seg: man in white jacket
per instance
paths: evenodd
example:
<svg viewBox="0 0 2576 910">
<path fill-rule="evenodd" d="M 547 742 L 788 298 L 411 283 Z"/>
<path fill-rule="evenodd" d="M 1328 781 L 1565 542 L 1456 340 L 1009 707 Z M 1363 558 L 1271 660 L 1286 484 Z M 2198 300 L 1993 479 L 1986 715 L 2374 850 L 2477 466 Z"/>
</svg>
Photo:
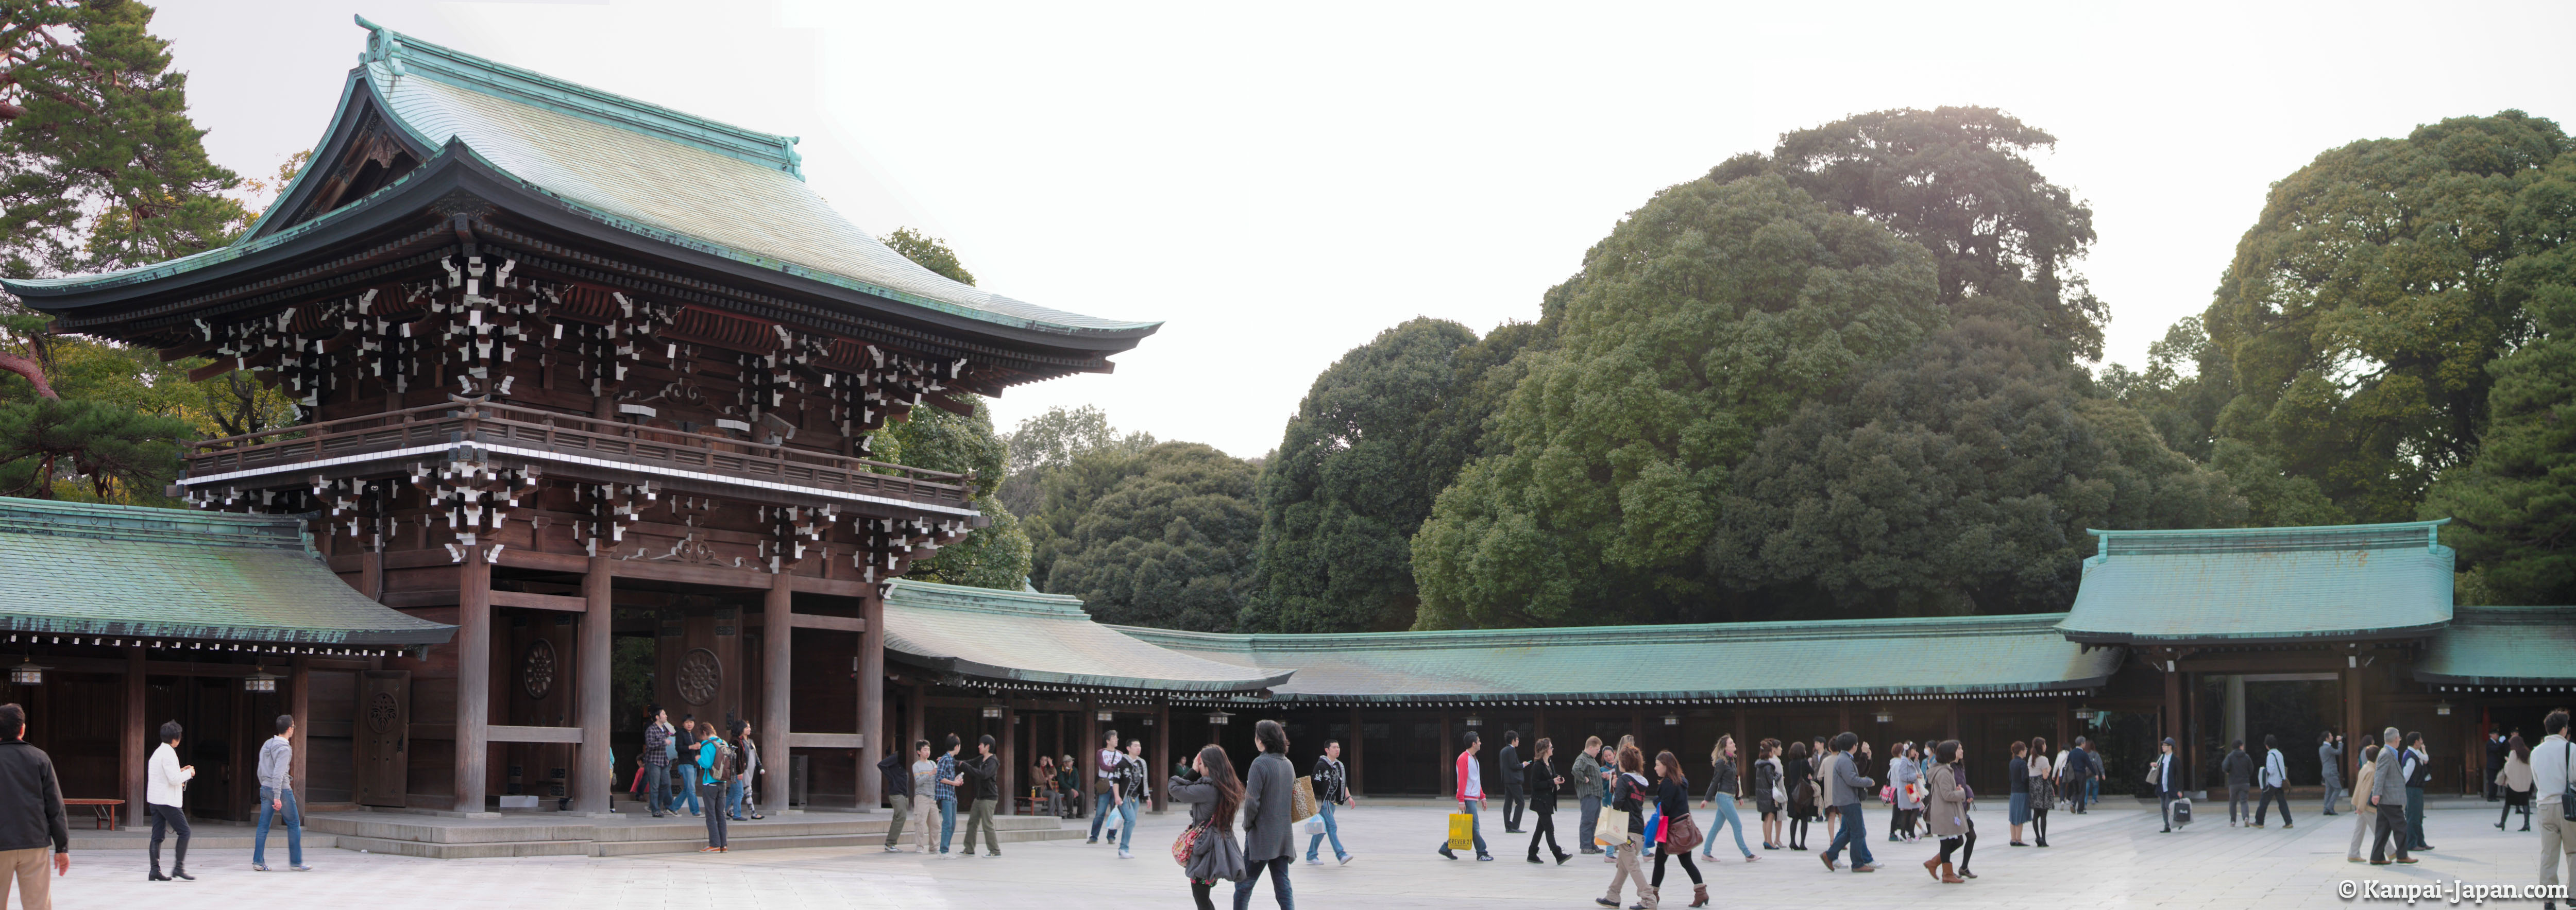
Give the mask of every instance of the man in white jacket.
<svg viewBox="0 0 2576 910">
<path fill-rule="evenodd" d="M 2261 795 L 2255 815 L 2254 828 L 2265 828 L 2266 811 L 2276 800 L 2280 803 L 2284 829 L 2288 830 L 2294 827 L 2284 789 L 2286 782 L 2286 767 L 2284 755 L 2277 747 L 2277 738 L 2267 733 L 2264 738 L 2267 753 L 2259 777 Z"/>
<path fill-rule="evenodd" d="M 2576 823 L 2565 820 L 2562 799 L 2572 783 L 2576 783 L 2576 769 L 2571 769 L 2571 756 L 2576 756 L 2576 730 L 2570 730 L 2570 714 L 2563 709 L 2548 714 L 2542 725 L 2549 735 L 2530 750 L 2537 798 L 2533 815 L 2539 820 L 2541 853 L 2539 867 L 2539 883 L 2543 885 L 2561 885 L 2561 866 L 2567 869 L 2567 880 L 2576 880 Z"/>
<path fill-rule="evenodd" d="M 196 772 L 192 765 L 182 765 L 175 751 L 184 730 L 176 721 L 168 721 L 159 728 L 161 744 L 153 753 L 148 763 L 146 808 L 151 817 L 152 832 L 149 844 L 151 866 L 148 881 L 194 880 L 185 870 L 185 860 L 192 831 L 184 812 L 184 787 Z M 159 859 L 166 830 L 175 830 L 177 837 L 173 867 L 169 875 L 163 874 Z"/>
</svg>

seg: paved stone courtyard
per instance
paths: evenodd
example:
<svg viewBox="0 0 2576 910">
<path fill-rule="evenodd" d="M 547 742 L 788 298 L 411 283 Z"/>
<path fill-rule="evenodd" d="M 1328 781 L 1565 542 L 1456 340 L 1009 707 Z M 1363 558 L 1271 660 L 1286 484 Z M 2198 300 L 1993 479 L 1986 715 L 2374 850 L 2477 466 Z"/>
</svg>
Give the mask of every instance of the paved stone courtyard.
<svg viewBox="0 0 2576 910">
<path fill-rule="evenodd" d="M 1189 906 L 1186 884 L 1165 851 L 1184 819 L 1178 814 L 1144 820 L 1135 838 L 1136 859 L 1120 861 L 1112 849 L 1075 840 L 1005 844 L 1003 858 L 942 859 L 863 848 L 795 849 L 643 857 L 427 860 L 325 849 L 307 855 L 316 871 L 253 873 L 243 849 L 200 850 L 191 859 L 198 882 L 146 883 L 140 851 L 76 851 L 72 875 L 54 882 L 57 907 L 356 907 L 368 910 L 539 908 L 728 908 L 1133 908 Z M 2428 812 L 2432 851 L 2415 867 L 2346 864 L 2351 816 L 2317 817 L 2308 803 L 2292 831 L 2235 829 L 2206 815 L 2181 834 L 2159 834 L 2152 810 L 2120 809 L 2057 817 L 2049 850 L 2008 848 L 2000 807 L 1981 807 L 1977 881 L 1950 887 L 1933 882 L 1916 867 L 1933 846 L 1884 842 L 1885 810 L 1871 812 L 1872 846 L 1887 869 L 1871 875 L 1827 874 L 1811 852 L 1759 851 L 1759 864 L 1730 859 L 1703 865 L 1717 907 L 1789 907 L 1827 901 L 1852 906 L 1932 905 L 2049 910 L 2102 905 L 2281 909 L 2354 905 L 2335 893 L 2347 879 L 2523 884 L 2536 881 L 2537 834 L 2496 832 L 2494 810 L 2481 802 Z M 1347 867 L 1296 865 L 1292 878 L 1304 907 L 1312 908 L 1590 908 L 1611 869 L 1591 856 L 1542 867 L 1522 862 L 1525 837 L 1502 844 L 1497 812 L 1486 815 L 1498 858 L 1492 863 L 1444 860 L 1432 852 L 1446 825 L 1443 809 L 1364 805 L 1340 814 L 1345 844 L 1359 857 Z M 1674 862 L 1666 885 L 1688 902 L 1686 880 Z M 1272 907 L 1264 881 L 1253 906 Z M 1557 816 L 1571 829 L 1573 812 Z"/>
</svg>

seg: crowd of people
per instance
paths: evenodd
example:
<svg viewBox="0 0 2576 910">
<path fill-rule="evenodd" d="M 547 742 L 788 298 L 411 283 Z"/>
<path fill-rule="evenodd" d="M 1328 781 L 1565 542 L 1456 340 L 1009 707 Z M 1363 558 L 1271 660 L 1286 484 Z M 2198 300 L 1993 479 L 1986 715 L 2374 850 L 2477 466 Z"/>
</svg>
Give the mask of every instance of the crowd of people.
<svg viewBox="0 0 2576 910">
<path fill-rule="evenodd" d="M 736 719 L 721 733 L 717 725 L 684 714 L 675 728 L 664 708 L 648 705 L 642 752 L 630 792 L 645 804 L 652 818 L 678 814 L 684 806 L 690 815 L 704 817 L 708 843 L 700 852 L 728 852 L 728 822 L 765 818 L 757 810 L 757 786 L 765 773 L 751 723 Z"/>
</svg>

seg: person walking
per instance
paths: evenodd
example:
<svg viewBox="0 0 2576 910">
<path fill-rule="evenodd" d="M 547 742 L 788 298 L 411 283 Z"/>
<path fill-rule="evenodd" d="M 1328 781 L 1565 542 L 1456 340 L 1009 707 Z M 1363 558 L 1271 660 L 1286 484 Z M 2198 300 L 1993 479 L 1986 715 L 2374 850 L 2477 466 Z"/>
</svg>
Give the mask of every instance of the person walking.
<svg viewBox="0 0 2576 910">
<path fill-rule="evenodd" d="M 883 845 L 884 852 L 891 853 L 901 852 L 899 845 L 906 820 L 917 811 L 914 800 L 916 792 L 906 756 L 889 754 L 877 764 L 881 779 L 881 784 L 890 808 L 890 819 Z M 912 759 L 927 761 L 929 750 L 927 741 L 917 741 L 914 746 Z"/>
<path fill-rule="evenodd" d="M 1556 863 L 1561 865 L 1572 856 L 1558 846 L 1553 819 L 1558 792 L 1565 780 L 1552 771 L 1552 740 L 1540 737 L 1534 742 L 1532 759 L 1524 765 L 1524 789 L 1529 795 L 1529 810 L 1538 819 L 1532 829 L 1526 861 L 1535 864 L 1543 864 L 1537 850 L 1543 838 Z M 1313 862 L 1313 849 L 1310 845 L 1308 861 Z"/>
<path fill-rule="evenodd" d="M 262 745 L 257 759 L 256 773 L 260 788 L 260 810 L 256 826 L 252 867 L 256 871 L 269 871 L 264 860 L 267 837 L 273 822 L 284 827 L 288 844 L 290 867 L 293 871 L 308 871 L 312 868 L 303 863 L 301 849 L 301 808 L 292 787 L 292 738 L 295 732 L 295 718 L 290 714 L 280 714 L 275 721 L 276 734 Z"/>
<path fill-rule="evenodd" d="M 645 786 L 644 798 L 653 818 L 661 818 L 672 801 L 672 760 L 676 754 L 674 731 L 665 711 L 658 705 L 652 705 L 646 710 L 650 719 L 644 731 L 644 745 L 640 759 L 643 766 L 641 776 Z"/>
<path fill-rule="evenodd" d="M 1613 810 L 1626 813 L 1627 837 L 1610 849 L 1615 870 L 1605 896 L 1594 901 L 1597 905 L 1614 909 L 1621 906 L 1619 900 L 1624 885 L 1633 881 L 1641 910 L 1654 904 L 1658 894 L 1639 869 L 1639 855 L 1644 843 L 1643 811 L 1645 802 L 1653 792 L 1642 772 L 1644 760 L 1641 751 L 1632 745 L 1623 745 L 1617 750 L 1613 781 L 1609 788 L 1608 805 Z"/>
<path fill-rule="evenodd" d="M 1347 864 L 1353 857 L 1345 849 L 1338 837 L 1336 810 L 1338 806 L 1355 806 L 1357 799 L 1348 786 L 1346 767 L 1339 760 L 1342 745 L 1336 740 L 1329 740 L 1314 763 L 1311 782 L 1324 830 L 1311 836 L 1306 852 L 1306 863 L 1320 865 L 1319 850 L 1324 841 L 1329 837 L 1338 863 Z"/>
<path fill-rule="evenodd" d="M 2089 774 L 2085 782 L 2085 793 L 2084 800 L 2088 807 L 2100 803 L 2099 791 L 2101 782 L 2107 773 L 2107 766 L 2099 755 L 2098 743 L 2085 739 L 2081 739 L 2089 768 Z"/>
<path fill-rule="evenodd" d="M 1480 748 L 1480 734 L 1469 730 L 1464 736 L 1464 748 L 1455 761 L 1455 798 L 1460 804 L 1462 813 L 1469 816 L 1472 839 L 1477 861 L 1493 861 L 1481 834 L 1480 815 L 1485 799 L 1481 784 L 1479 768 L 1475 758 Z M 1437 852 L 1448 859 L 1458 859 L 1445 837 Z M 1247 857 L 1253 856 L 1248 846 Z"/>
<path fill-rule="evenodd" d="M 1916 794 L 1920 781 L 1920 771 L 1912 754 L 1913 744 L 1901 741 L 1893 749 L 1887 772 L 1889 781 L 1891 817 L 1887 838 L 1889 842 L 1899 842 L 1913 839 L 1913 828 L 1910 818 L 1911 812 L 1919 807 Z"/>
<path fill-rule="evenodd" d="M 2531 752 L 2518 731 L 2508 739 L 2506 761 L 2495 778 L 2503 796 L 2503 807 L 2496 828 L 2503 830 L 2508 819 L 2519 809 L 2525 820 L 2521 832 L 2529 832 L 2534 778 L 2530 760 Z"/>
<path fill-rule="evenodd" d="M 2342 793 L 2342 762 L 2344 753 L 2342 737 L 2332 731 L 2326 731 L 2320 734 L 2321 739 L 2317 750 L 2322 772 L 2323 805 L 2322 814 L 2326 816 L 2338 815 L 2334 807 Z"/>
<path fill-rule="evenodd" d="M 1853 751 L 1859 741 L 1856 733 L 1844 732 L 1836 736 L 1831 744 L 1830 776 L 1827 781 L 1828 804 L 1842 808 L 1833 840 L 1821 858 L 1830 872 L 1836 869 L 1836 860 L 1844 847 L 1849 846 L 1852 860 L 1851 872 L 1874 872 L 1878 868 L 1866 843 L 1865 818 L 1860 808 L 1865 794 L 1873 792 L 1875 780 L 1858 774 L 1859 758 Z"/>
<path fill-rule="evenodd" d="M 2048 756 L 2048 743 L 2044 737 L 2034 737 L 2029 745 L 2030 752 L 2028 789 L 2029 793 L 2029 814 L 2034 847 L 2045 848 L 2050 846 L 2047 839 L 2048 818 L 2054 804 L 2057 790 L 2054 765 Z"/>
<path fill-rule="evenodd" d="M 2084 804 L 2092 801 L 2092 782 L 2097 771 L 2092 762 L 2092 754 L 2084 746 L 2088 742 L 2082 737 L 2076 737 L 2076 745 L 2066 751 L 2066 758 L 2058 769 L 2058 779 L 2066 782 L 2066 803 L 2075 815 L 2084 815 Z"/>
<path fill-rule="evenodd" d="M 2183 776 L 2174 766 L 2176 744 L 2174 738 L 2168 737 L 2159 742 L 2159 756 L 2151 762 L 2147 780 L 2157 795 L 2164 827 L 2160 833 L 2171 833 L 2173 829 L 2172 802 L 2179 797 Z"/>
<path fill-rule="evenodd" d="M 28 719 L 23 707 L 14 703 L 0 704 L 0 906 L 6 905 L 13 878 L 22 910 L 50 910 L 50 881 L 46 874 L 48 847 L 55 876 L 67 875 L 70 867 L 68 815 L 51 756 L 24 739 Z"/>
<path fill-rule="evenodd" d="M 1150 770 L 1142 755 L 1144 744 L 1141 738 L 1128 739 L 1115 783 L 1119 798 L 1117 810 L 1120 814 L 1118 848 L 1118 854 L 1121 859 L 1132 858 L 1130 847 L 1139 812 L 1146 806 Z"/>
<path fill-rule="evenodd" d="M 2491 728 L 2485 738 L 2486 763 L 2483 786 L 2487 801 L 2502 801 L 2504 789 L 2500 786 L 2501 775 L 2510 754 L 2510 746 L 2502 730 Z"/>
<path fill-rule="evenodd" d="M 1762 825 L 1762 848 L 1766 850 L 1780 850 L 1782 818 L 1785 796 L 1782 785 L 1784 774 L 1779 754 L 1780 744 L 1776 738 L 1765 738 L 1757 744 L 1757 759 L 1754 764 L 1753 794 Z"/>
<path fill-rule="evenodd" d="M 2347 853 L 2347 861 L 2354 863 L 2364 862 L 2361 852 L 2362 845 L 2369 840 L 2375 828 L 2376 812 L 2372 810 L 2367 801 L 2375 781 L 2375 759 L 2379 749 L 2371 736 L 2364 735 L 2359 753 L 2360 767 L 2355 776 L 2355 786 L 2351 795 L 2351 807 L 2355 822 Z"/>
<path fill-rule="evenodd" d="M 1791 788 L 1788 801 L 1789 824 L 1788 849 L 1795 851 L 1807 851 L 1806 834 L 1815 817 L 1818 794 L 1814 779 L 1808 743 L 1802 741 L 1789 743 L 1784 774 Z"/>
<path fill-rule="evenodd" d="M 2432 769 L 2424 736 L 2420 731 L 2410 731 L 2405 734 L 2404 746 L 2399 757 L 2404 770 L 2406 833 L 2410 839 L 2408 851 L 2431 851 L 2435 848 L 2427 841 L 2423 828 L 2423 814 L 2424 792 L 2429 784 Z"/>
<path fill-rule="evenodd" d="M 2016 741 L 2008 744 L 2011 755 L 2007 766 L 2008 802 L 2008 820 L 2010 824 L 2010 847 L 2026 847 L 2030 845 L 2023 840 L 2023 830 L 2030 820 L 2031 795 L 2029 790 L 2028 743 Z"/>
<path fill-rule="evenodd" d="M 1736 748 L 1732 735 L 1721 735 L 1712 751 L 1713 772 L 1709 789 L 1702 806 L 1714 810 L 1713 818 L 1702 844 L 1702 857 L 1714 860 L 1711 848 L 1720 829 L 1731 829 L 1736 843 L 1746 862 L 1754 862 L 1760 858 L 1746 845 L 1737 802 L 1740 779 L 1736 764 Z"/>
<path fill-rule="evenodd" d="M 1677 858 L 1693 884 L 1694 896 L 1689 908 L 1705 907 L 1709 901 L 1706 886 L 1690 855 L 1693 838 L 1704 840 L 1690 814 L 1689 783 L 1677 757 L 1668 750 L 1658 752 L 1656 800 L 1659 832 L 1648 832 L 1648 838 L 1655 843 L 1654 866 L 1649 883 L 1659 899 L 1663 886 L 1667 859 Z M 1658 900 L 1645 901 L 1646 910 L 1654 910 Z"/>
<path fill-rule="evenodd" d="M 1505 804 L 1503 815 L 1505 834 L 1523 834 L 1522 825 L 1525 806 L 1524 778 L 1526 767 L 1519 750 L 1520 734 L 1516 729 L 1506 729 L 1503 734 L 1504 742 L 1498 757 L 1498 770 L 1503 781 Z"/>
<path fill-rule="evenodd" d="M 934 797 L 940 816 L 939 853 L 944 856 L 951 854 L 958 798 L 958 788 L 965 784 L 958 753 L 962 747 L 962 741 L 956 733 L 946 734 L 943 751 L 934 764 Z"/>
<path fill-rule="evenodd" d="M 719 735 L 713 723 L 697 725 L 699 738 L 695 745 L 690 769 L 695 783 L 693 789 L 705 808 L 703 815 L 709 844 L 698 852 L 728 852 L 728 814 L 724 809 L 724 800 L 736 761 L 736 755 L 730 744 Z"/>
<path fill-rule="evenodd" d="M 2540 824 L 2539 885 L 2556 886 L 2563 882 L 2576 883 L 2576 821 L 2569 820 L 2564 800 L 2576 783 L 2576 729 L 2571 729 L 2570 713 L 2564 709 L 2550 712 L 2542 722 L 2546 735 L 2532 754 L 2536 814 Z M 0 715 L 0 729 L 7 729 L 7 718 Z M 2560 873 L 2565 866 L 2565 879 Z"/>
<path fill-rule="evenodd" d="M 2294 828 L 2288 801 L 2285 794 L 2286 778 L 2286 762 L 2273 734 L 2265 734 L 2264 739 L 2266 754 L 2260 772 L 2261 797 L 2256 809 L 2253 826 L 2258 829 L 2264 828 L 2268 809 L 2277 801 L 2280 807 L 2280 815 L 2285 831 Z"/>
<path fill-rule="evenodd" d="M 1099 842 L 1103 824 L 1110 816 L 1116 804 L 1116 796 L 1114 784 L 1117 766 L 1124 760 L 1120 749 L 1118 731 L 1112 729 L 1105 732 L 1102 747 L 1093 754 L 1090 778 L 1093 817 L 1085 844 L 1095 844 Z"/>
<path fill-rule="evenodd" d="M 2233 741 L 2230 751 L 2221 763 L 2229 797 L 2228 807 L 2231 827 L 2252 823 L 2251 797 L 2255 770 L 2253 758 L 2245 751 L 2243 739 Z"/>
<path fill-rule="evenodd" d="M 1959 865 L 1964 865 L 1973 852 L 1974 834 L 1966 819 L 1968 794 L 1958 769 L 1965 752 L 1957 740 L 1945 740 L 1933 746 L 1933 765 L 1925 771 L 1925 794 L 1924 807 L 1931 835 L 1938 840 L 1939 852 L 1922 865 L 1937 880 L 1947 884 L 1964 883 L 1952 862 L 1953 854 L 1959 855 Z"/>
<path fill-rule="evenodd" d="M 760 819 L 765 817 L 758 812 L 752 783 L 761 770 L 757 743 L 751 722 L 738 720 L 732 724 L 730 743 L 736 754 L 736 770 L 725 785 L 725 810 L 731 820 L 740 821 Z"/>
<path fill-rule="evenodd" d="M 196 772 L 192 765 L 181 765 L 176 750 L 184 728 L 175 721 L 167 721 L 159 727 L 160 743 L 148 761 L 146 808 L 152 819 L 152 835 L 149 843 L 150 869 L 147 881 L 194 880 L 185 870 L 185 861 L 192 831 L 184 810 L 184 788 Z M 165 830 L 176 830 L 176 839 L 173 871 L 169 876 L 162 873 L 160 859 Z"/>
<path fill-rule="evenodd" d="M 1191 823 L 1184 836 L 1192 838 L 1183 865 L 1197 910 L 1215 910 L 1210 893 L 1218 880 L 1243 880 L 1247 867 L 1235 833 L 1235 817 L 1244 797 L 1244 789 L 1223 749 L 1213 744 L 1203 747 L 1187 764 L 1193 776 L 1171 775 L 1165 790 L 1171 800 L 1191 806 Z"/>
<path fill-rule="evenodd" d="M 1246 773 L 1241 808 L 1244 819 L 1243 876 L 1235 882 L 1233 910 L 1248 910 L 1254 888 L 1266 870 L 1270 876 L 1274 898 L 1280 910 L 1294 910 L 1293 888 L 1288 874 L 1295 854 L 1292 831 L 1294 767 L 1285 756 L 1290 745 L 1280 722 L 1264 719 L 1255 724 L 1253 739 L 1257 752 Z"/>
<path fill-rule="evenodd" d="M 975 839 L 978 832 L 984 834 L 987 858 L 999 858 L 998 835 L 993 819 L 1001 796 L 999 777 L 1000 768 L 998 756 L 994 754 L 995 738 L 988 734 L 979 737 L 977 743 L 978 755 L 962 764 L 963 783 L 971 789 L 971 811 L 959 852 L 964 856 L 973 856 Z"/>
<path fill-rule="evenodd" d="M 2390 727 L 2383 731 L 2384 744 L 2374 762 L 2374 778 L 2370 792 L 2370 803 L 2376 815 L 2369 862 L 2374 865 L 2413 864 L 2419 862 L 2410 855 L 2411 837 L 2407 829 L 2406 806 L 2406 767 L 2399 754 L 2405 751 L 2397 746 L 2402 740 L 2398 728 Z M 2388 854 L 2387 847 L 2392 839 L 2396 845 L 2393 858 Z"/>
<path fill-rule="evenodd" d="M 1598 820 L 1604 791 L 1603 764 L 1599 755 L 1602 743 L 1598 736 L 1590 736 L 1570 767 L 1579 808 L 1578 851 L 1583 854 L 1598 854 L 1602 851 L 1594 842 L 1594 829 Z"/>
</svg>

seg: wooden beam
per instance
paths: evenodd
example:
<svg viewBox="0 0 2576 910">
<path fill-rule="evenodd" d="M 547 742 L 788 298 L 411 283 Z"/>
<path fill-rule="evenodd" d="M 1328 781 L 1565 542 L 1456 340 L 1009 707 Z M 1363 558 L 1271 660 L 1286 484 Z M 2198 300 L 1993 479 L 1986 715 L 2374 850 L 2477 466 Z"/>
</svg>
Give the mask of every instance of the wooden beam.
<svg viewBox="0 0 2576 910">
<path fill-rule="evenodd" d="M 591 814 L 610 812 L 610 794 L 615 788 L 615 775 L 610 756 L 613 643 L 612 573 L 606 556 L 590 558 L 582 583 L 583 616 L 577 621 L 576 672 L 576 717 L 582 731 L 583 746 L 577 750 L 572 785 L 575 789 L 572 805 L 576 812 Z"/>
<path fill-rule="evenodd" d="M 580 596 L 552 595 L 497 590 L 490 593 L 490 603 L 497 607 L 514 607 L 576 613 L 587 612 L 588 606 L 587 598 Z"/>
<path fill-rule="evenodd" d="M 452 642 L 456 650 L 457 681 L 453 773 L 454 812 L 484 813 L 489 755 L 487 732 L 490 710 L 492 643 L 490 592 L 491 565 L 485 561 L 482 547 L 464 547 L 467 554 L 461 578 L 458 630 Z"/>
<path fill-rule="evenodd" d="M 580 744 L 584 742 L 583 729 L 578 727 L 533 726 L 490 725 L 485 727 L 485 738 L 488 742 L 501 743 L 543 743 Z"/>
<path fill-rule="evenodd" d="M 800 628 L 859 633 L 864 633 L 867 628 L 867 622 L 864 618 L 831 616 L 825 615 L 801 613 L 790 613 L 787 618 L 787 624 L 793 628 Z"/>
<path fill-rule="evenodd" d="M 301 727 L 309 722 L 312 716 L 311 707 L 312 688 L 310 666 L 307 658 L 297 657 L 293 661 L 287 682 L 289 686 L 288 713 L 295 718 L 294 723 Z M 307 747 L 293 749 L 291 753 L 290 783 L 306 787 L 305 792 L 299 794 L 299 799 L 310 797 L 308 768 L 313 748 Z"/>
<path fill-rule="evenodd" d="M 1017 712 L 1005 702 L 1001 719 L 1002 732 L 999 753 L 1000 815 L 1017 815 L 1015 792 L 1018 780 L 1017 768 Z"/>
<path fill-rule="evenodd" d="M 793 748 L 862 748 L 865 737 L 861 734 L 853 733 L 810 733 L 793 732 L 785 734 L 786 746 Z"/>
<path fill-rule="evenodd" d="M 148 750 L 154 747 L 147 742 L 146 672 L 147 662 L 144 647 L 130 647 L 125 661 L 124 686 L 124 723 L 120 743 L 120 777 L 126 791 L 128 824 L 140 822 L 148 790 Z M 150 736 L 157 736 L 157 724 L 150 724 L 154 731 Z"/>
<path fill-rule="evenodd" d="M 858 729 L 864 738 L 858 750 L 856 774 L 857 805 L 863 811 L 873 812 L 883 798 L 881 775 L 874 773 L 876 763 L 886 754 L 883 731 L 884 718 L 885 672 L 883 621 L 883 602 L 872 585 L 860 601 L 863 624 L 856 657 Z M 916 709 L 913 723 L 917 728 L 922 722 Z"/>
<path fill-rule="evenodd" d="M 764 684 L 761 701 L 759 742 L 771 761 L 793 766 L 789 758 L 792 745 L 789 733 L 793 675 L 791 671 L 793 630 L 797 625 L 792 611 L 793 595 L 789 574 L 774 574 L 764 598 L 764 626 L 761 637 Z M 788 808 L 789 787 L 784 779 L 762 790 L 760 805 L 770 813 L 782 813 Z M 861 777 L 869 777 L 863 767 Z"/>
<path fill-rule="evenodd" d="M 862 598 L 873 597 L 876 593 L 876 584 L 854 580 L 799 576 L 788 576 L 790 585 L 797 593 L 810 593 L 844 597 Z"/>
<path fill-rule="evenodd" d="M 588 572 L 591 558 L 578 554 L 560 554 L 513 548 L 502 551 L 498 564 L 503 567 L 531 569 L 566 574 L 580 574 Z M 424 557 L 433 555 L 443 562 L 447 556 L 441 551 L 412 551 Z M 401 568 L 398 558 L 407 554 L 388 554 L 388 568 Z"/>
</svg>

